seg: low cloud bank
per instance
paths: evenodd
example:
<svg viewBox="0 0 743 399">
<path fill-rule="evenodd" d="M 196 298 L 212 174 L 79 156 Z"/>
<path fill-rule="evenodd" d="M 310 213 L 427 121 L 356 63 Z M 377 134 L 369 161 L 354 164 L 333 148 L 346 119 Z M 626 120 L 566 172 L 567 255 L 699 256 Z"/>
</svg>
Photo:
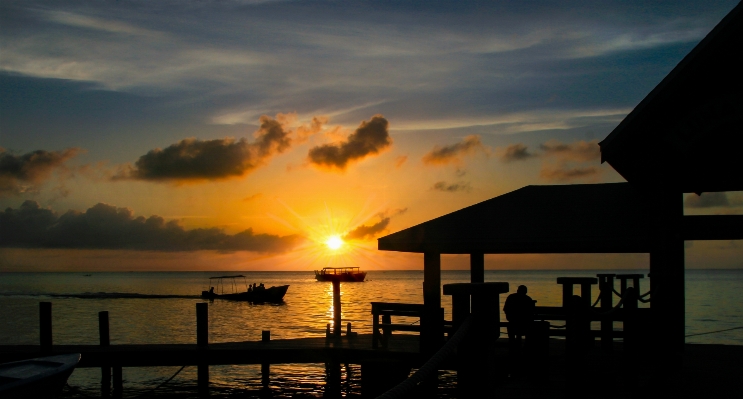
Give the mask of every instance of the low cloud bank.
<svg viewBox="0 0 743 399">
<path fill-rule="evenodd" d="M 392 145 L 392 140 L 389 134 L 389 122 L 381 115 L 375 115 L 368 121 L 363 121 L 357 129 L 344 141 L 334 144 L 326 144 L 314 147 L 309 150 L 308 157 L 309 163 L 323 168 L 332 169 L 345 170 L 351 162 L 359 161 L 369 156 L 377 155 Z"/>
<path fill-rule="evenodd" d="M 0 197 L 20 194 L 35 190 L 35 185 L 40 183 L 49 178 L 54 171 L 60 169 L 64 169 L 64 163 L 82 152 L 80 148 L 70 148 L 59 151 L 54 151 L 38 150 L 21 155 L 13 155 L 0 146 Z"/>
<path fill-rule="evenodd" d="M 35 248 L 114 249 L 164 251 L 183 251 L 214 250 L 227 252 L 238 251 L 249 251 L 265 253 L 279 253 L 289 251 L 305 240 L 299 235 L 281 236 L 265 234 L 254 234 L 251 228 L 230 236 L 218 228 L 203 228 L 186 230 L 176 221 L 166 221 L 162 217 L 154 215 L 147 218 L 141 216 L 135 217 L 132 210 L 100 203 L 83 212 L 71 211 L 59 215 L 51 209 L 41 208 L 37 202 L 27 200 L 17 209 L 8 208 L 0 214 L 0 230 L 4 231 L 0 238 L 0 247 Z"/>
</svg>

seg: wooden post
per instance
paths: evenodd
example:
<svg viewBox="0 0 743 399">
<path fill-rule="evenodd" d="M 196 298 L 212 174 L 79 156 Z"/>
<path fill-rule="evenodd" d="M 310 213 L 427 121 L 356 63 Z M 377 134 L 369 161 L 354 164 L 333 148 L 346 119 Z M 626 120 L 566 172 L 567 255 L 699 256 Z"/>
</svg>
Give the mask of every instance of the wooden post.
<svg viewBox="0 0 743 399">
<path fill-rule="evenodd" d="M 637 313 L 638 303 L 638 293 L 635 287 L 628 287 L 624 296 L 624 301 L 623 306 L 625 313 L 623 326 L 624 334 L 625 351 L 631 354 L 630 357 L 634 357 L 635 362 L 640 361 L 637 357 L 639 353 L 638 346 L 640 335 Z"/>
<path fill-rule="evenodd" d="M 683 215 L 683 197 L 680 192 L 670 189 L 662 189 L 650 193 L 649 199 L 652 205 L 653 221 L 653 246 L 650 253 L 651 288 L 653 295 L 651 304 L 654 336 L 654 346 L 660 353 L 655 357 L 670 359 L 670 362 L 678 366 L 678 359 L 674 354 L 680 355 L 684 351 L 685 334 L 684 241 L 681 235 L 681 226 Z"/>
<path fill-rule="evenodd" d="M 488 283 L 461 283 L 447 284 L 443 286 L 443 294 L 452 296 L 452 315 L 455 328 L 460 327 L 462 322 L 470 313 L 472 318 L 472 324 L 467 335 L 457 349 L 457 387 L 460 397 L 468 398 L 482 397 L 492 386 L 493 375 L 488 369 L 497 362 L 492 362 L 492 342 L 498 337 L 500 325 L 500 317 L 499 294 L 509 292 L 509 283 L 495 282 Z M 496 370 L 497 375 L 501 376 L 500 370 Z"/>
<path fill-rule="evenodd" d="M 591 284 L 589 283 L 581 283 L 581 296 L 586 304 L 589 308 L 592 304 L 592 293 Z"/>
<path fill-rule="evenodd" d="M 341 302 L 340 283 L 340 279 L 332 279 L 333 293 L 333 299 L 334 321 L 334 325 L 333 334 L 336 338 L 341 336 Z"/>
<path fill-rule="evenodd" d="M 388 347 L 389 339 L 391 335 L 391 329 L 389 328 L 384 328 L 385 325 L 389 326 L 391 324 L 391 315 L 387 314 L 383 314 L 382 317 L 382 325 L 383 329 L 382 338 L 382 345 L 383 349 Z"/>
<path fill-rule="evenodd" d="M 563 308 L 567 308 L 569 306 L 571 299 L 573 295 L 573 285 L 568 283 L 564 283 L 563 286 L 562 304 Z"/>
<path fill-rule="evenodd" d="M 197 370 L 198 390 L 201 397 L 209 397 L 209 372 L 208 353 L 205 352 L 208 350 L 208 303 L 196 303 L 197 325 L 197 346 L 199 350 L 199 362 L 197 366 Z"/>
<path fill-rule="evenodd" d="M 40 349 L 43 354 L 50 354 L 52 351 L 52 302 L 39 302 L 39 315 L 40 337 Z"/>
<path fill-rule="evenodd" d="M 270 378 L 270 362 L 263 362 L 261 365 L 261 378 L 262 386 L 265 390 L 269 388 Z M 261 341 L 265 343 L 270 342 L 270 330 L 263 330 L 262 332 Z"/>
<path fill-rule="evenodd" d="M 452 294 L 452 320 L 454 331 L 458 330 L 461 325 L 464 321 L 470 314 L 470 295 L 463 293 Z"/>
<path fill-rule="evenodd" d="M 424 309 L 421 319 L 421 346 L 426 355 L 432 355 L 439 347 L 443 339 L 443 320 L 439 320 L 441 305 L 441 284 L 440 253 L 425 252 L 424 255 L 424 272 L 423 293 Z"/>
<path fill-rule="evenodd" d="M 599 279 L 600 301 L 600 308 L 602 313 L 605 313 L 609 311 L 613 308 L 613 296 L 614 278 L 615 274 L 596 274 Z M 603 316 L 601 323 L 601 346 L 604 351 L 613 351 L 613 316 Z"/>
<path fill-rule="evenodd" d="M 484 282 L 484 253 L 472 253 L 470 255 L 471 283 L 480 283 Z"/>
<path fill-rule="evenodd" d="M 100 346 L 105 347 L 110 346 L 109 319 L 108 311 L 101 311 L 99 314 L 99 336 Z M 110 365 L 105 365 L 101 367 L 101 397 L 106 398 L 110 397 L 111 385 L 111 369 Z"/>
</svg>

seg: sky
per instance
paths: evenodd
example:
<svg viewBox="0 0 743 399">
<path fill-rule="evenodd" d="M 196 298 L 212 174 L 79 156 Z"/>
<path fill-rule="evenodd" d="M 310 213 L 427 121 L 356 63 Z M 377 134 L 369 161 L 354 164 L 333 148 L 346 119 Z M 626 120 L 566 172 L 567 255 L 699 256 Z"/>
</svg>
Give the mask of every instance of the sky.
<svg viewBox="0 0 743 399">
<path fill-rule="evenodd" d="M 279 1 L 2 1 L 0 5 L 0 271 L 185 270 L 311 270 L 329 266 L 360 266 L 367 269 L 422 269 L 422 255 L 376 251 L 376 238 L 528 185 L 624 182 L 608 164 L 601 164 L 598 144 L 738 2 L 734 1 L 563 1 L 433 2 Z M 647 268 L 647 254 L 621 255 L 487 255 L 487 269 L 554 268 Z M 743 268 L 743 244 L 735 241 L 686 242 L 688 268 Z M 743 214 L 743 192 L 685 195 L 685 214 Z M 467 256 L 443 256 L 443 268 L 467 268 Z M 325 245 L 331 236 L 344 240 L 337 250 Z"/>
</svg>

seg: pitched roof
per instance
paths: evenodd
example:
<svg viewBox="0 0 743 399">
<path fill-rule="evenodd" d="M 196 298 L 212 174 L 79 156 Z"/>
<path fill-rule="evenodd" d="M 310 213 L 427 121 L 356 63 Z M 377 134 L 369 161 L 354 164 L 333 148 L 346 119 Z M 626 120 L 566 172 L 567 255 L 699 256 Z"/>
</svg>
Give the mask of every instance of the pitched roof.
<svg viewBox="0 0 743 399">
<path fill-rule="evenodd" d="M 663 188 L 681 192 L 732 191 L 743 190 L 743 169 L 739 160 L 743 141 L 743 60 L 740 53 L 743 48 L 743 3 L 739 3 L 635 108 L 600 144 L 602 161 L 606 161 L 629 182 L 641 187 Z"/>
<path fill-rule="evenodd" d="M 628 183 L 528 186 L 457 211 L 378 239 L 378 249 L 405 252 L 475 253 L 606 253 L 649 252 L 649 211 L 636 190 Z"/>
</svg>

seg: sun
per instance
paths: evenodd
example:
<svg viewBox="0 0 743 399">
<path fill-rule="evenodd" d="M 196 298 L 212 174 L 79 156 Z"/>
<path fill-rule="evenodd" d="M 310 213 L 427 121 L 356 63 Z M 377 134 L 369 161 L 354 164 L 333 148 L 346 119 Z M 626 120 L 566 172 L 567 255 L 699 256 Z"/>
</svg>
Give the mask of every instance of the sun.
<svg viewBox="0 0 743 399">
<path fill-rule="evenodd" d="M 337 250 L 343 246 L 344 242 L 341 237 L 337 235 L 333 235 L 328 238 L 325 242 L 325 243 L 329 249 L 333 250 Z"/>
</svg>

